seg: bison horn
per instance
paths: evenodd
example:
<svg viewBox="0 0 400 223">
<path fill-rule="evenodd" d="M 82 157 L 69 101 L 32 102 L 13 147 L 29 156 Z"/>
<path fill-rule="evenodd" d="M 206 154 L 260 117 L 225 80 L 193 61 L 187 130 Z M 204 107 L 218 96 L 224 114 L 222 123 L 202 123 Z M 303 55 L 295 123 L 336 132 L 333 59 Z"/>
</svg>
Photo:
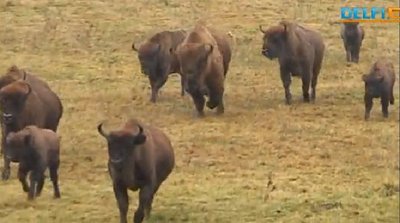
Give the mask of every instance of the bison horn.
<svg viewBox="0 0 400 223">
<path fill-rule="evenodd" d="M 262 33 L 266 33 L 267 32 L 263 29 L 262 25 L 259 25 L 259 28 Z"/>
<path fill-rule="evenodd" d="M 106 138 L 107 138 L 110 136 L 106 133 L 105 133 L 102 127 L 103 125 L 103 123 L 100 123 L 97 128 L 100 135 L 101 135 Z"/>
<path fill-rule="evenodd" d="M 26 77 L 27 75 L 25 71 L 23 71 L 23 80 L 26 80 Z"/>
<path fill-rule="evenodd" d="M 138 51 L 137 46 L 136 48 L 135 43 L 132 43 L 132 50 L 137 51 Z"/>
<path fill-rule="evenodd" d="M 32 91 L 32 89 L 30 85 L 31 84 L 25 83 L 27 88 L 28 88 L 28 92 L 26 94 L 27 97 Z"/>
<path fill-rule="evenodd" d="M 138 136 L 143 134 L 143 127 L 142 126 L 138 124 L 139 132 L 137 135 L 138 135 Z"/>
</svg>

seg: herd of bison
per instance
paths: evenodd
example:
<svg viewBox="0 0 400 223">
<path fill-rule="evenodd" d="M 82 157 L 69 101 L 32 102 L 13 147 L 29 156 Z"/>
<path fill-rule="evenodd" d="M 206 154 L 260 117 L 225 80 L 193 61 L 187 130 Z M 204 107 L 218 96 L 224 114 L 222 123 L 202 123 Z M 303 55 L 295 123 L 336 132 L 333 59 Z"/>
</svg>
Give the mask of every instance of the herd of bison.
<svg viewBox="0 0 400 223">
<path fill-rule="evenodd" d="M 55 198 L 60 198 L 58 178 L 60 139 L 56 132 L 63 113 L 63 106 L 57 94 L 53 92 L 48 84 L 37 76 L 13 65 L 8 69 L 6 74 L 0 77 L 0 94 L 2 138 L 1 148 L 4 159 L 4 166 L 1 179 L 6 180 L 10 178 L 10 162 L 19 162 L 18 177 L 24 191 L 28 193 L 28 199 L 32 200 L 41 194 L 45 178 L 44 172 L 48 167 L 53 185 Z M 205 104 L 210 110 L 216 108 L 216 115 L 224 114 L 224 83 L 228 72 L 232 54 L 230 40 L 231 36 L 199 23 L 190 31 L 180 30 L 159 32 L 140 45 L 132 44 L 132 49 L 137 52 L 143 74 L 148 77 L 151 87 L 151 102 L 156 103 L 159 90 L 166 82 L 170 73 L 179 73 L 181 77 L 181 94 L 189 93 L 193 100 L 197 117 L 203 117 Z M 97 132 L 106 139 L 108 146 L 108 168 L 119 210 L 121 223 L 127 222 L 128 200 L 127 190 L 139 191 L 139 204 L 134 216 L 133 222 L 138 223 L 150 214 L 153 198 L 159 187 L 172 171 L 175 164 L 173 148 L 169 139 L 160 129 L 131 118 L 119 129 L 108 131 L 103 128 L 103 124 L 98 124 Z M 282 21 L 278 24 L 268 28 L 258 27 L 263 34 L 262 55 L 271 60 L 277 58 L 280 66 L 280 75 L 283 85 L 286 104 L 291 105 L 292 97 L 290 90 L 291 77 L 296 76 L 302 79 L 303 102 L 313 102 L 316 98 L 316 87 L 324 56 L 325 47 L 323 38 L 318 32 L 304 27 L 294 22 Z M 395 81 L 394 65 L 383 58 L 374 62 L 369 73 L 361 76 L 365 86 L 365 121 L 369 118 L 374 98 L 380 98 L 384 117 L 388 117 L 388 105 L 394 103 L 393 88 Z M 364 36 L 364 29 L 357 23 L 344 23 L 341 30 L 347 61 L 357 63 Z M 26 179 L 29 172 L 29 185 Z"/>
</svg>

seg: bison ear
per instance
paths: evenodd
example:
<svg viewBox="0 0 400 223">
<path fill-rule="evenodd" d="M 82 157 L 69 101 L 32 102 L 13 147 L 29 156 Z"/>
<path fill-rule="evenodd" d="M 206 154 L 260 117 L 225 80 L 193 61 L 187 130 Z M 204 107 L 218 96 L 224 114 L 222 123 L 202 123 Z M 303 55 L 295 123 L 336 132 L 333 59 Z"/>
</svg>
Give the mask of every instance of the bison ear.
<svg viewBox="0 0 400 223">
<path fill-rule="evenodd" d="M 259 24 L 259 29 L 261 32 L 265 34 L 266 32 L 266 31 L 261 24 L 260 26 Z"/>
<path fill-rule="evenodd" d="M 138 52 L 138 49 L 136 45 L 134 44 L 136 43 L 132 43 L 132 47 L 131 45 L 133 51 Z"/>
<path fill-rule="evenodd" d="M 172 48 L 173 47 L 169 48 L 169 53 L 172 54 L 174 53 L 174 49 Z"/>
</svg>

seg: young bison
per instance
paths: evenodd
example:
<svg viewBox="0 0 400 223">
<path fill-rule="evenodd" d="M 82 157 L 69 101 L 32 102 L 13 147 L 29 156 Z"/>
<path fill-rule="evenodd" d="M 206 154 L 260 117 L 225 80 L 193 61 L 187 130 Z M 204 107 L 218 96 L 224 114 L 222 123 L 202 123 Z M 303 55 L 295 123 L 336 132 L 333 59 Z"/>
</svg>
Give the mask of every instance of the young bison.
<svg viewBox="0 0 400 223">
<path fill-rule="evenodd" d="M 341 37 L 343 41 L 346 52 L 346 58 L 347 62 L 353 62 L 358 63 L 360 50 L 365 33 L 364 34 L 364 29 L 360 26 L 358 22 L 354 22 L 352 23 L 345 23 L 342 25 L 341 32 Z"/>
<path fill-rule="evenodd" d="M 389 103 L 393 105 L 394 101 L 393 89 L 396 77 L 393 64 L 383 59 L 380 59 L 374 63 L 369 73 L 362 76 L 362 80 L 364 81 L 365 85 L 365 93 L 364 97 L 365 107 L 365 120 L 369 120 L 371 110 L 373 105 L 373 98 L 381 98 L 381 103 L 383 116 L 386 118 L 388 117 L 388 109 Z"/>
<path fill-rule="evenodd" d="M 179 64 L 176 57 L 175 52 L 177 45 L 181 43 L 186 36 L 186 32 L 183 30 L 176 31 L 165 31 L 157 33 L 144 43 L 138 48 L 137 48 L 133 42 L 132 49 L 138 53 L 138 58 L 140 62 L 142 73 L 148 76 L 150 82 L 151 88 L 151 97 L 150 101 L 154 103 L 156 102 L 159 89 L 166 83 L 169 74 L 176 73 L 180 73 Z M 181 95 L 184 96 L 184 86 L 185 82 L 184 77 L 181 73 L 181 78 Z"/>
<path fill-rule="evenodd" d="M 129 200 L 127 190 L 135 191 L 139 189 L 139 205 L 134 215 L 134 223 L 141 223 L 145 216 L 149 217 L 152 206 L 153 199 L 159 187 L 172 171 L 174 167 L 174 152 L 169 138 L 160 130 L 154 127 L 145 125 L 134 119 L 129 119 L 121 129 L 116 130 L 106 133 L 102 128 L 102 124 L 98 124 L 98 132 L 107 140 L 108 146 L 108 156 L 109 154 L 108 168 L 113 184 L 113 189 L 118 205 L 121 223 L 127 223 L 127 213 L 129 204 Z"/>
<path fill-rule="evenodd" d="M 304 102 L 310 102 L 309 94 L 310 82 L 311 80 L 311 100 L 315 102 L 316 94 L 316 88 L 318 76 L 322 65 L 325 47 L 321 35 L 318 33 L 294 23 L 286 21 L 281 21 L 279 25 L 270 27 L 269 29 L 265 30 L 260 25 L 260 29 L 264 34 L 263 41 L 262 54 L 271 60 L 275 58 L 278 58 L 280 66 L 280 75 L 285 91 L 286 104 L 290 105 L 292 101 L 292 96 L 290 91 L 291 79 L 291 75 L 301 77 L 302 81 L 302 87 Z"/>
<path fill-rule="evenodd" d="M 217 114 L 224 114 L 224 108 L 223 96 L 224 92 L 224 82 L 231 58 L 231 50 L 227 36 L 221 34 L 209 29 L 203 25 L 197 24 L 194 29 L 190 32 L 181 45 L 179 45 L 176 52 L 181 68 L 182 73 L 186 76 L 188 82 L 186 86 L 189 88 L 187 90 L 191 95 L 196 108 L 198 117 L 204 117 L 205 94 L 210 98 L 205 105 L 211 109 L 217 108 Z"/>
<path fill-rule="evenodd" d="M 6 142 L 10 149 L 6 155 L 11 160 L 14 162 L 19 162 L 18 177 L 22 185 L 23 190 L 28 193 L 28 199 L 31 200 L 40 195 L 43 187 L 45 178 L 44 173 L 47 168 L 49 168 L 50 176 L 53 185 L 55 198 L 60 198 L 60 193 L 58 183 L 58 169 L 60 161 L 59 156 L 60 144 L 60 140 L 56 133 L 49 129 L 41 129 L 35 126 L 31 125 L 17 132 L 11 132 L 7 135 Z M 28 172 L 31 172 L 30 177 L 30 184 L 29 187 L 26 178 Z"/>
</svg>

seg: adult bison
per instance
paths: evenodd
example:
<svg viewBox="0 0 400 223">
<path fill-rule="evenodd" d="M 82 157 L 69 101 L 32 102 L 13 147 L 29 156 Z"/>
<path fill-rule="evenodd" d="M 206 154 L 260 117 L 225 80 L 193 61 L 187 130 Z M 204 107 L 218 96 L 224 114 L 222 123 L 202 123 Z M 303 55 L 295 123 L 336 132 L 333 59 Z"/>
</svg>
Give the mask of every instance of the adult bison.
<svg viewBox="0 0 400 223">
<path fill-rule="evenodd" d="M 2 139 L 1 143 L 2 153 L 4 153 L 4 167 L 2 173 L 2 179 L 5 180 L 9 179 L 10 173 L 10 159 L 7 158 L 7 147 L 5 144 L 5 139 L 9 132 L 16 132 L 28 125 L 35 125 L 41 128 L 45 128 L 50 129 L 56 132 L 60 120 L 63 112 L 63 107 L 59 98 L 49 87 L 47 83 L 31 74 L 25 72 L 25 71 L 13 66 L 9 68 L 7 73 L 0 78 L 0 94 L 1 116 Z"/>
<path fill-rule="evenodd" d="M 323 40 L 320 34 L 314 31 L 289 21 L 281 21 L 279 25 L 273 26 L 265 30 L 261 25 L 259 30 L 264 34 L 263 41 L 262 54 L 271 60 L 277 57 L 280 65 L 280 76 L 284 86 L 286 103 L 290 105 L 292 101 L 292 96 L 290 90 L 291 80 L 291 76 L 299 76 L 302 80 L 302 88 L 304 101 L 309 103 L 310 99 L 309 95 L 310 81 L 311 83 L 311 100 L 315 102 L 316 94 L 316 88 L 318 76 L 322 65 L 325 47 Z"/>
<path fill-rule="evenodd" d="M 139 205 L 134 215 L 134 223 L 138 223 L 142 222 L 145 216 L 149 217 L 152 206 L 153 198 L 163 181 L 165 181 L 174 168 L 175 162 L 173 149 L 170 140 L 162 131 L 155 127 L 149 125 L 145 125 L 136 119 L 129 119 L 122 128 L 108 132 L 104 131 L 100 123 L 97 128 L 99 133 L 107 140 L 108 146 L 108 156 L 109 154 L 108 168 L 113 184 L 113 189 L 118 205 L 121 223 L 126 223 L 129 203 L 128 189 L 135 191 L 139 189 Z"/>
<path fill-rule="evenodd" d="M 147 75 L 149 79 L 151 87 L 151 96 L 150 101 L 155 103 L 157 99 L 159 89 L 164 85 L 168 78 L 168 75 L 174 73 L 179 73 L 181 76 L 181 95 L 184 96 L 184 82 L 185 84 L 184 76 L 181 74 L 175 52 L 177 45 L 182 42 L 186 35 L 186 31 L 182 30 L 175 31 L 164 31 L 157 33 L 138 47 L 133 42 L 132 49 L 138 53 L 138 57 L 143 75 Z"/>
<path fill-rule="evenodd" d="M 349 23 L 346 23 L 342 24 L 341 28 L 341 32 L 340 34 L 343 41 L 344 46 L 346 53 L 346 58 L 347 62 L 351 62 L 358 63 L 360 50 L 365 33 L 363 28 L 360 26 L 358 22 L 353 22 Z"/>
<path fill-rule="evenodd" d="M 375 62 L 371 68 L 369 73 L 362 76 L 362 80 L 364 81 L 365 85 L 364 104 L 365 102 L 365 120 L 369 120 L 371 110 L 373 105 L 373 98 L 380 98 L 383 116 L 387 118 L 389 114 L 388 110 L 389 104 L 394 104 L 394 99 L 393 88 L 395 83 L 396 77 L 393 64 L 385 59 L 381 58 Z"/>
<path fill-rule="evenodd" d="M 220 33 L 213 29 L 210 29 L 203 25 L 197 24 L 191 32 L 187 36 L 183 42 L 179 45 L 176 52 L 181 69 L 181 72 L 185 75 L 187 82 L 187 90 L 191 95 L 196 108 L 198 117 L 204 117 L 205 94 L 210 98 L 205 105 L 211 109 L 217 108 L 217 114 L 221 114 L 224 113 L 224 104 L 223 100 L 224 90 L 224 83 L 230 62 L 231 58 L 231 47 L 227 35 Z"/>
</svg>

